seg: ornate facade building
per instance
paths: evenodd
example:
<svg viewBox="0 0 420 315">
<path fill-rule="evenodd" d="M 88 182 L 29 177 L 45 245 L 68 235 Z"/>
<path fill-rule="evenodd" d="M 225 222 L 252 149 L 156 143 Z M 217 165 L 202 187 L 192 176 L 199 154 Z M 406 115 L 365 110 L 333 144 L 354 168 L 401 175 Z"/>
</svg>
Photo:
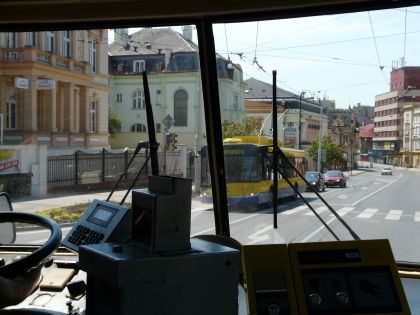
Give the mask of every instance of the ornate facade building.
<svg viewBox="0 0 420 315">
<path fill-rule="evenodd" d="M 135 147 L 139 140 L 148 140 L 147 133 L 148 129 L 146 116 L 142 72 L 147 70 L 150 95 L 158 141 L 163 141 L 163 135 L 167 128 L 164 121 L 171 121 L 169 132 L 175 132 L 179 137 L 179 142 L 198 151 L 206 142 L 206 133 L 204 119 L 204 107 L 202 97 L 201 76 L 199 58 L 199 48 L 193 41 L 193 31 L 192 26 L 184 26 L 182 34 L 171 28 L 145 28 L 128 35 L 128 29 L 116 29 L 114 35 L 114 41 L 109 47 L 109 68 L 111 92 L 110 97 L 110 106 L 122 121 L 121 132 L 110 140 L 113 148 Z M 244 115 L 244 88 L 242 68 L 217 54 L 217 64 L 221 118 L 233 121 L 241 120 Z"/>
<path fill-rule="evenodd" d="M 68 149 L 72 151 L 83 148 L 108 146 L 108 93 L 107 30 L 85 30 L 81 31 L 10 32 L 0 34 L 0 112 L 3 122 L 3 144 L 47 144 L 49 151 Z"/>
</svg>

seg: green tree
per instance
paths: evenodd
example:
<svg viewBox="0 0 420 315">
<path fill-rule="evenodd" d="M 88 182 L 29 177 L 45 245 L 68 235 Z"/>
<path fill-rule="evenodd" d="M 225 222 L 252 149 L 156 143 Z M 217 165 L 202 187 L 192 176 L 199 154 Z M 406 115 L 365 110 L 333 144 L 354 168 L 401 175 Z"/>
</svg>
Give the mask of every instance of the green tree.
<svg viewBox="0 0 420 315">
<path fill-rule="evenodd" d="M 343 154 L 343 150 L 339 146 L 332 142 L 331 138 L 328 136 L 324 136 L 322 139 L 322 149 L 326 149 L 326 162 L 322 165 L 331 168 L 336 168 L 341 166 L 345 161 Z M 316 162 L 318 158 L 318 153 L 319 139 L 313 142 L 312 142 L 309 148 L 308 153 Z"/>
<path fill-rule="evenodd" d="M 108 119 L 108 127 L 109 133 L 111 137 L 115 136 L 115 134 L 121 130 L 121 121 L 117 114 L 111 109 L 113 108 L 109 108 Z"/>
<path fill-rule="evenodd" d="M 238 121 L 233 122 L 226 119 L 222 120 L 222 128 L 223 138 L 229 138 L 237 136 L 241 136 L 256 135 L 259 130 L 260 130 L 261 126 L 261 120 L 254 117 L 245 117 L 242 121 L 242 123 Z"/>
</svg>

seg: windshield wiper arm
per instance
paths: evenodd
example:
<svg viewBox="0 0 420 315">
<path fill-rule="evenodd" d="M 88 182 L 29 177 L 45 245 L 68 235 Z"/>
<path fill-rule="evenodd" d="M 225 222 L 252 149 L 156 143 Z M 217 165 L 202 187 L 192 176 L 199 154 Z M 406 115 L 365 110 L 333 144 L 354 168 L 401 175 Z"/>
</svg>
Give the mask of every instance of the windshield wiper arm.
<svg viewBox="0 0 420 315">
<path fill-rule="evenodd" d="M 306 184 L 317 196 L 327 207 L 330 211 L 339 221 L 347 230 L 350 234 L 355 240 L 360 240 L 360 238 L 346 222 L 342 218 L 327 202 L 310 184 L 302 175 L 293 164 L 289 160 L 285 155 L 283 151 L 279 147 L 278 153 L 282 161 L 286 162 L 298 175 Z M 334 233 L 328 225 L 319 215 L 302 195 L 299 191 L 299 189 L 292 184 L 288 178 L 284 175 L 281 167 L 278 167 L 278 169 L 281 174 L 286 181 L 292 188 L 301 198 L 304 202 L 307 205 L 320 221 L 329 231 L 337 240 L 339 240 L 338 236 Z"/>
</svg>

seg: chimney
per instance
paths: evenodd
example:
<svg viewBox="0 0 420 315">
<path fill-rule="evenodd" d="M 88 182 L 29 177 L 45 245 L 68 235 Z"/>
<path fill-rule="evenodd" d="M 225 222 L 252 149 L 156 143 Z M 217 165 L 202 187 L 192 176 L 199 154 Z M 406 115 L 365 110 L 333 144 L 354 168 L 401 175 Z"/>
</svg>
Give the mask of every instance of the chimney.
<svg viewBox="0 0 420 315">
<path fill-rule="evenodd" d="M 125 28 L 121 29 L 114 29 L 114 42 L 123 46 L 124 48 L 128 43 L 128 38 L 129 40 L 128 32 L 128 28 Z"/>
<path fill-rule="evenodd" d="M 191 25 L 187 25 L 182 27 L 183 35 L 184 38 L 192 42 L 192 27 Z"/>
<path fill-rule="evenodd" d="M 172 49 L 166 48 L 163 49 L 165 56 L 165 69 L 168 65 L 172 54 Z"/>
</svg>

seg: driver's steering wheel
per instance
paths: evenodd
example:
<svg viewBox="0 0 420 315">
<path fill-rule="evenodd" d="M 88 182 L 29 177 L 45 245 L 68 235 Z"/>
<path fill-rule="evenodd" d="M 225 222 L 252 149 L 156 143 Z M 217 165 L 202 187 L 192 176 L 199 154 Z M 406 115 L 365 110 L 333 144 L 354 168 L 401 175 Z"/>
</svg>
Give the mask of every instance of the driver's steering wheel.
<svg viewBox="0 0 420 315">
<path fill-rule="evenodd" d="M 0 212 L 0 223 L 9 222 L 20 222 L 40 225 L 50 230 L 51 234 L 48 240 L 38 249 L 26 256 L 12 263 L 0 267 L 0 276 L 10 279 L 14 279 L 18 276 L 23 274 L 33 268 L 37 267 L 48 259 L 60 245 L 62 234 L 59 225 L 54 221 L 52 219 L 35 214 L 18 212 Z"/>
</svg>

